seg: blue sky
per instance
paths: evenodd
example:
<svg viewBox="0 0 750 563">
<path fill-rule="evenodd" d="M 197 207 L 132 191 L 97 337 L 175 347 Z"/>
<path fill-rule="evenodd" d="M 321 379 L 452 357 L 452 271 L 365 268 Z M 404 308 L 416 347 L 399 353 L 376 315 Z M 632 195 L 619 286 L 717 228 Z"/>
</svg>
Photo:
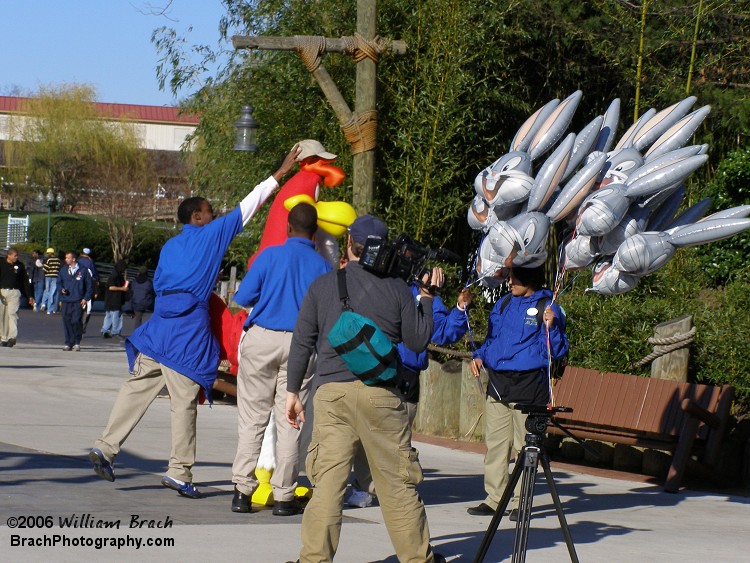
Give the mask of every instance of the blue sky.
<svg viewBox="0 0 750 563">
<path fill-rule="evenodd" d="M 220 0 L 172 0 L 166 15 L 155 15 L 148 13 L 168 5 L 169 0 L 1 0 L 0 36 L 4 51 L 0 61 L 0 95 L 32 95 L 42 85 L 73 83 L 91 84 L 97 89 L 99 102 L 157 105 L 175 105 L 177 101 L 170 92 L 159 90 L 155 69 L 158 63 L 157 52 L 150 39 L 154 29 L 163 26 L 173 27 L 181 36 L 186 36 L 189 44 L 206 44 L 215 49 L 219 44 L 218 22 L 224 11 Z M 179 100 L 192 92 L 180 92 Z"/>
</svg>

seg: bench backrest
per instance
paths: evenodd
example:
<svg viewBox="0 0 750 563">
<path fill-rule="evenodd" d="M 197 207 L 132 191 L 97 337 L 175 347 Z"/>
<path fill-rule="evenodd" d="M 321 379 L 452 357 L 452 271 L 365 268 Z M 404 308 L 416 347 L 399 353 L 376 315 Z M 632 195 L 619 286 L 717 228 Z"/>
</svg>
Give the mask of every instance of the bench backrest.
<svg viewBox="0 0 750 563">
<path fill-rule="evenodd" d="M 715 412 L 722 388 L 709 385 L 684 383 L 617 373 L 604 373 L 596 370 L 567 366 L 562 378 L 554 387 L 555 405 L 574 408 L 573 413 L 559 413 L 554 418 L 564 426 L 588 426 L 627 430 L 664 437 L 678 437 L 686 413 L 680 407 L 682 400 L 688 397 L 710 412 Z M 700 428 L 699 437 L 704 438 L 707 428 Z"/>
</svg>

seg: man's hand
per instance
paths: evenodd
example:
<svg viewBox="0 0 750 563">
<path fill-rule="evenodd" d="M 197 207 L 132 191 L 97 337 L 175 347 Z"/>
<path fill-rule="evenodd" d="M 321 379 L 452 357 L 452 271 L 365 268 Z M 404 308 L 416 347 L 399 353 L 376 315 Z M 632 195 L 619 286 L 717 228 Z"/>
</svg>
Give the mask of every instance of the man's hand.
<svg viewBox="0 0 750 563">
<path fill-rule="evenodd" d="M 469 288 L 464 288 L 459 294 L 457 302 L 457 307 L 464 311 L 472 304 L 473 297 Z"/>
<path fill-rule="evenodd" d="M 555 318 L 555 314 L 550 305 L 548 305 L 545 310 L 543 316 L 543 320 L 545 324 L 548 329 L 553 325 Z"/>
<path fill-rule="evenodd" d="M 286 416 L 287 420 L 292 427 L 298 430 L 300 429 L 299 422 L 305 423 L 304 409 L 298 394 L 297 393 L 287 392 L 286 409 Z"/>
<path fill-rule="evenodd" d="M 29 305 L 33 307 L 35 306 L 35 301 L 33 297 L 30 297 L 28 301 Z"/>
<path fill-rule="evenodd" d="M 286 155 L 282 163 L 277 171 L 273 175 L 274 179 L 279 183 L 286 174 L 290 172 L 295 163 L 297 158 L 302 150 L 297 143 L 287 155 Z"/>
<path fill-rule="evenodd" d="M 473 358 L 470 363 L 470 373 L 476 377 L 479 377 L 481 368 L 483 367 L 483 361 L 479 358 Z"/>
<path fill-rule="evenodd" d="M 440 289 L 444 286 L 445 276 L 442 268 L 436 267 L 429 273 L 427 273 L 421 278 L 420 293 L 423 297 L 433 297 L 436 289 Z"/>
</svg>

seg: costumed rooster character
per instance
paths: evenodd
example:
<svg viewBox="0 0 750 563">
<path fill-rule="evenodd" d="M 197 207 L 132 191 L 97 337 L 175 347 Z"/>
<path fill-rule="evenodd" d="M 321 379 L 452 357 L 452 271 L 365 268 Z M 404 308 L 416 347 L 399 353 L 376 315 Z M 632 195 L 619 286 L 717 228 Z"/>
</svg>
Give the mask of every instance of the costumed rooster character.
<svg viewBox="0 0 750 563">
<path fill-rule="evenodd" d="M 317 202 L 321 184 L 331 188 L 340 184 L 345 177 L 344 171 L 332 164 L 337 155 L 326 151 L 323 145 L 317 140 L 307 139 L 296 144 L 303 149 L 297 159 L 300 163 L 300 171 L 281 187 L 271 206 L 258 249 L 248 260 L 248 271 L 256 256 L 266 247 L 284 244 L 287 238 L 288 213 L 297 203 L 304 202 L 316 207 L 318 215 L 318 230 L 314 239 L 319 252 L 334 266 L 338 265 L 339 251 L 337 237 L 341 236 L 356 217 L 354 209 L 347 202 Z M 237 376 L 239 359 L 238 350 L 243 325 L 249 314 L 243 309 L 234 315 L 219 296 L 213 296 L 210 302 L 212 329 L 220 344 L 220 359 L 230 362 L 230 373 Z M 256 471 L 259 485 L 252 497 L 252 503 L 270 506 L 274 503 L 270 481 L 275 465 L 276 426 L 272 415 L 264 436 Z M 308 499 L 312 492 L 305 487 L 296 487 L 295 496 Z"/>
<path fill-rule="evenodd" d="M 284 244 L 287 237 L 286 230 L 288 210 L 284 205 L 285 201 L 295 196 L 305 195 L 318 202 L 321 183 L 327 187 L 334 187 L 340 184 L 345 177 L 344 171 L 332 163 L 338 156 L 327 151 L 319 141 L 311 139 L 305 139 L 296 144 L 303 149 L 297 159 L 300 164 L 300 170 L 282 186 L 272 203 L 258 249 L 248 260 L 248 271 L 257 254 L 267 247 Z M 338 246 L 335 240 L 319 230 L 316 236 L 316 245 L 323 256 L 334 266 L 338 264 Z M 323 220 L 336 221 L 335 217 L 322 217 Z"/>
</svg>

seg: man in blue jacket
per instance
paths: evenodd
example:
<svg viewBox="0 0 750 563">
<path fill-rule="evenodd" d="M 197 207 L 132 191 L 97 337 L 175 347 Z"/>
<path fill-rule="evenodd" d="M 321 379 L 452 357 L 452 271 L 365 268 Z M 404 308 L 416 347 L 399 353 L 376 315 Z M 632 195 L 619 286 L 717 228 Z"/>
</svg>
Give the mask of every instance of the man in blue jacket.
<svg viewBox="0 0 750 563">
<path fill-rule="evenodd" d="M 550 400 L 548 370 L 550 360 L 562 359 L 568 352 L 568 342 L 565 332 L 565 317 L 559 306 L 552 302 L 552 292 L 542 288 L 544 277 L 542 268 L 514 268 L 510 272 L 509 285 L 512 293 L 498 300 L 490 314 L 487 336 L 483 345 L 474 352 L 471 367 L 472 374 L 478 377 L 482 368 L 486 369 L 489 378 L 484 409 L 484 435 L 487 448 L 484 464 L 485 469 L 484 482 L 487 497 L 482 503 L 467 510 L 470 515 L 489 516 L 494 514 L 509 480 L 508 466 L 512 450 L 520 451 L 524 447 L 526 415 L 512 407 L 517 404 L 547 405 Z M 517 519 L 521 481 L 519 480 L 511 501 L 510 521 Z"/>
<path fill-rule="evenodd" d="M 193 197 L 185 199 L 178 208 L 178 219 L 184 225 L 181 233 L 167 241 L 162 249 L 154 278 L 154 288 L 157 295 L 154 314 L 126 340 L 126 351 L 132 376 L 122 387 L 113 407 L 107 426 L 88 455 L 98 476 L 109 481 L 115 481 L 113 462 L 121 446 L 165 384 L 169 391 L 171 406 L 172 448 L 167 474 L 162 478 L 162 484 L 189 498 L 198 498 L 202 496 L 192 482 L 192 469 L 195 459 L 198 392 L 202 388 L 210 402 L 212 385 L 216 378 L 219 360 L 219 347 L 210 327 L 208 304 L 227 247 L 291 169 L 299 152 L 296 144 L 276 172 L 257 186 L 228 214 L 216 220 L 210 204 L 205 198 Z"/>
<path fill-rule="evenodd" d="M 62 315 L 65 337 L 64 351 L 79 351 L 83 333 L 83 316 L 87 302 L 93 295 L 93 284 L 91 275 L 87 269 L 82 268 L 78 265 L 75 252 L 69 250 L 65 256 L 65 265 L 58 271 L 57 285 L 60 289 L 60 299 L 62 303 Z"/>
<path fill-rule="evenodd" d="M 286 423 L 286 399 L 287 365 L 292 335 L 302 301 L 309 286 L 314 279 L 332 269 L 329 263 L 315 250 L 314 235 L 317 229 L 317 211 L 311 204 L 299 203 L 289 212 L 287 230 L 288 239 L 283 245 L 267 247 L 257 256 L 233 298 L 239 305 L 253 308 L 244 325 L 245 332 L 240 342 L 237 403 L 238 411 L 238 446 L 232 470 L 235 490 L 231 508 L 233 512 L 251 513 L 250 499 L 259 485 L 255 472 L 270 413 L 276 418 L 276 465 L 271 479 L 274 501 L 273 515 L 290 516 L 302 512 L 302 506 L 293 498 L 299 472 L 299 432 Z M 312 371 L 312 361 L 301 390 L 301 401 L 305 403 Z"/>
</svg>

